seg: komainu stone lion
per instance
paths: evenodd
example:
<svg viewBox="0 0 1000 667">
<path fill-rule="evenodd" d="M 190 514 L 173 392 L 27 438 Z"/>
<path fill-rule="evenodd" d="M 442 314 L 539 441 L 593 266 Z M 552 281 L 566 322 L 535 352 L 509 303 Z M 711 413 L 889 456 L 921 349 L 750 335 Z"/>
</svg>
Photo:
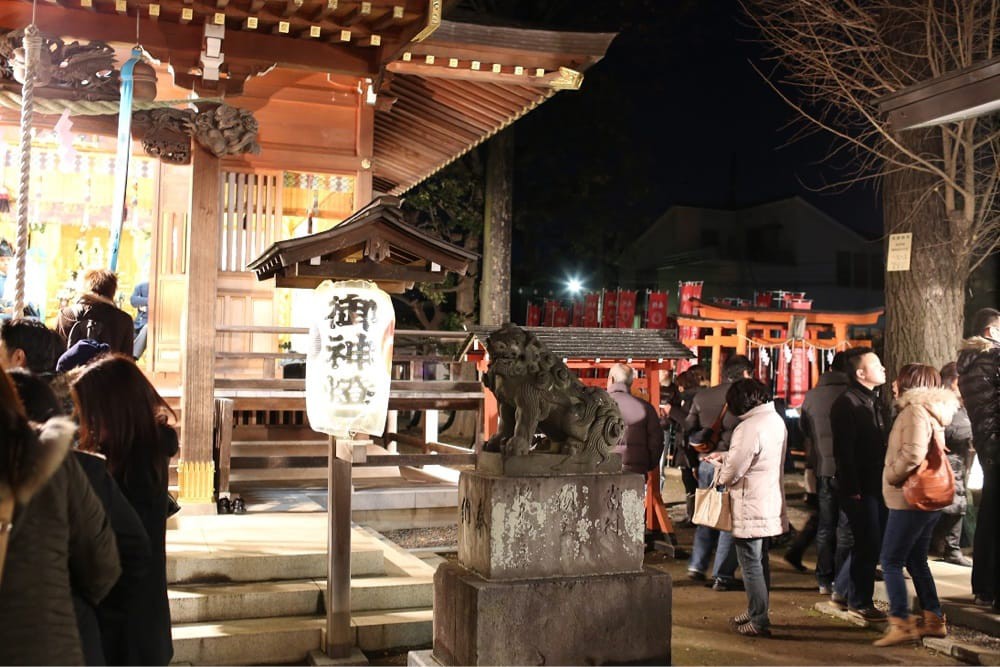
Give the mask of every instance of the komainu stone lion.
<svg viewBox="0 0 1000 667">
<path fill-rule="evenodd" d="M 624 423 L 617 405 L 603 389 L 586 386 L 532 334 L 508 322 L 486 339 L 486 347 L 491 361 L 482 383 L 496 395 L 499 406 L 499 420 L 498 431 L 485 446 L 486 451 L 500 451 L 505 458 L 528 454 L 535 434 L 539 431 L 547 436 L 550 443 L 549 453 L 564 454 L 603 464 L 611 449 L 617 445 L 624 432 Z"/>
</svg>

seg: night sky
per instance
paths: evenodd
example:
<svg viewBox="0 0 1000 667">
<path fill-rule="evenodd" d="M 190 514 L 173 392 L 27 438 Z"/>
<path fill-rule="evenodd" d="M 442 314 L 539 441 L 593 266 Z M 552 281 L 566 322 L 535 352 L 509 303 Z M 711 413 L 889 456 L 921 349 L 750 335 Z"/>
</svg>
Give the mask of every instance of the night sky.
<svg viewBox="0 0 1000 667">
<path fill-rule="evenodd" d="M 832 142 L 822 134 L 786 146 L 793 133 L 786 125 L 797 116 L 753 69 L 750 61 L 761 64 L 766 51 L 734 0 L 687 1 L 683 0 L 625 0 L 619 3 L 578 0 L 580 12 L 556 28 L 620 31 L 603 61 L 587 71 L 581 91 L 560 93 L 514 125 L 516 140 L 514 204 L 515 226 L 513 269 L 514 288 L 544 285 L 573 273 L 594 276 L 587 287 L 614 286 L 611 262 L 622 248 L 673 204 L 724 208 L 741 207 L 799 194 L 842 222 L 872 236 L 882 227 L 877 192 L 871 185 L 854 187 L 838 194 L 819 194 L 809 189 L 844 177 L 844 172 L 823 159 Z M 608 5 L 620 5 L 618 12 L 607 10 Z"/>
</svg>

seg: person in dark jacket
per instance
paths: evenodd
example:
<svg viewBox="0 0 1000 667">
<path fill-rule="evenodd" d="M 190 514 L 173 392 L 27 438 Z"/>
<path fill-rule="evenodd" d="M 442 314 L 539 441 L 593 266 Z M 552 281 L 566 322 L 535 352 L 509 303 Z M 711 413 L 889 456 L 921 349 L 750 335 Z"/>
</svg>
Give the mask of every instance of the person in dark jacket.
<svg viewBox="0 0 1000 667">
<path fill-rule="evenodd" d="M 844 352 L 838 352 L 832 361 L 831 368 L 820 377 L 817 385 L 806 393 L 801 409 L 800 426 L 808 443 L 816 479 L 817 506 L 816 521 L 816 543 L 817 557 L 816 576 L 819 592 L 825 595 L 832 595 L 834 579 L 847 556 L 846 550 L 837 550 L 837 526 L 840 512 L 835 480 L 836 464 L 834 455 L 831 413 L 833 404 L 848 387 L 848 377 Z M 801 552 L 786 554 L 786 559 L 801 564 Z"/>
<path fill-rule="evenodd" d="M 699 445 L 701 456 L 728 450 L 733 431 L 740 422 L 739 418 L 726 409 L 726 395 L 733 382 L 751 377 L 753 367 L 748 358 L 742 355 L 733 355 L 724 363 L 723 370 L 724 381 L 719 385 L 699 391 L 693 402 L 685 424 L 689 439 L 704 441 L 707 433 L 706 429 L 719 430 L 718 444 L 713 446 L 709 443 Z M 725 591 L 740 588 L 734 573 L 738 564 L 731 532 L 717 531 L 704 525 L 696 528 L 692 555 L 688 565 L 688 577 L 697 581 L 703 580 L 714 547 L 716 551 L 711 585 L 714 590 Z M 707 488 L 711 486 L 715 472 L 715 466 L 701 459 L 698 469 L 698 488 Z"/>
<path fill-rule="evenodd" d="M 80 449 L 105 455 L 110 472 L 141 520 L 150 544 L 151 555 L 148 575 L 137 585 L 129 587 L 113 609 L 103 606 L 99 609 L 102 626 L 123 629 L 120 636 L 103 636 L 105 654 L 110 664 L 145 665 L 167 665 L 173 655 L 170 616 L 167 595 L 165 543 L 168 496 L 167 492 L 169 460 L 178 450 L 176 433 L 167 421 L 174 415 L 130 357 L 112 355 L 101 359 L 86 367 L 73 382 L 72 390 L 81 424 Z"/>
<path fill-rule="evenodd" d="M 972 589 L 977 604 L 992 605 L 995 610 L 1000 611 L 1000 502 L 1000 311 L 986 307 L 975 314 L 972 326 L 973 336 L 964 341 L 957 360 L 958 384 L 971 424 L 974 446 L 983 470 L 983 483 L 973 548 Z"/>
<path fill-rule="evenodd" d="M 965 408 L 961 407 L 955 414 L 952 421 L 945 429 L 945 442 L 948 452 L 947 456 L 954 472 L 955 484 L 955 492 L 952 504 L 944 508 L 934 530 L 933 545 L 936 553 L 940 553 L 944 561 L 965 567 L 971 567 L 973 562 L 961 552 L 961 541 L 963 522 L 967 509 L 966 485 L 974 451 L 972 447 L 972 426 Z M 951 391 L 962 401 L 958 385 L 957 363 L 951 362 L 941 369 L 942 386 Z"/>
<path fill-rule="evenodd" d="M 609 394 L 619 407 L 626 426 L 625 434 L 617 449 L 622 456 L 623 468 L 626 472 L 638 473 L 644 476 L 657 467 L 663 450 L 663 431 L 656 411 L 651 404 L 631 394 L 631 387 L 634 377 L 634 370 L 625 364 L 615 364 L 609 371 L 607 390 Z"/>
<path fill-rule="evenodd" d="M 830 418 L 832 430 L 838 500 L 850 526 L 854 541 L 848 561 L 844 566 L 849 568 L 850 582 L 847 604 L 850 613 L 866 621 L 884 621 L 888 617 L 873 604 L 874 584 L 884 528 L 888 513 L 882 495 L 882 478 L 888 435 L 888 417 L 876 391 L 886 380 L 885 370 L 878 356 L 870 348 L 853 348 L 845 353 L 844 361 L 849 370 L 849 386 L 833 403 Z"/>
<path fill-rule="evenodd" d="M 71 421 L 58 417 L 49 420 L 37 431 L 30 425 L 18 395 L 6 373 L 0 369 L 0 506 L 12 497 L 15 502 L 13 520 L 0 581 L 0 664 L 13 665 L 39 664 L 56 665 L 81 665 L 84 659 L 71 594 L 71 580 L 78 593 L 95 605 L 109 593 L 121 573 L 115 539 L 109 521 L 75 457 L 67 456 L 75 428 Z"/>
<path fill-rule="evenodd" d="M 139 584 L 148 572 L 151 555 L 149 541 L 141 521 L 107 470 L 104 458 L 96 454 L 74 450 L 72 454 L 80 465 L 102 505 L 109 520 L 117 542 L 122 574 L 115 586 L 101 604 L 104 609 L 115 609 L 121 606 L 120 600 L 128 595 L 129 588 Z M 9 375 L 22 401 L 28 420 L 40 423 L 57 416 L 71 416 L 63 412 L 63 407 L 44 379 L 23 369 L 14 369 Z M 73 598 L 85 661 L 87 665 L 107 665 L 101 638 L 106 635 L 119 635 L 123 630 L 112 627 L 101 627 L 97 608 L 73 586 Z"/>
<path fill-rule="evenodd" d="M 116 306 L 113 301 L 117 288 L 117 277 L 113 272 L 102 269 L 92 269 L 84 274 L 83 283 L 86 292 L 80 296 L 75 304 L 61 310 L 57 321 L 56 330 L 63 339 L 65 348 L 71 347 L 80 340 L 89 339 L 109 345 L 111 351 L 131 356 L 133 352 L 133 339 L 134 327 L 132 318 Z"/>
<path fill-rule="evenodd" d="M 682 481 L 685 490 L 686 508 L 685 523 L 690 526 L 694 511 L 695 491 L 698 485 L 696 473 L 700 464 L 698 453 L 687 442 L 685 425 L 696 395 L 707 383 L 707 375 L 702 367 L 694 365 L 674 378 L 677 389 L 676 400 L 669 402 L 665 408 L 664 418 L 660 422 L 666 427 L 670 423 L 675 433 L 674 447 L 675 457 L 675 465 L 680 468 Z"/>
</svg>

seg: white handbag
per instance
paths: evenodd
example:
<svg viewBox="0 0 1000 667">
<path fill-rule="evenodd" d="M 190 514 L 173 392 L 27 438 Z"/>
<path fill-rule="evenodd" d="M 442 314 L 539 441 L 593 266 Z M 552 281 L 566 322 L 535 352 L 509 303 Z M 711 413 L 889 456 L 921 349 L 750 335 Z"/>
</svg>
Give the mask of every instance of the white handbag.
<svg viewBox="0 0 1000 667">
<path fill-rule="evenodd" d="M 732 531 L 732 512 L 730 495 L 727 487 L 719 487 L 718 480 L 721 470 L 721 465 L 715 471 L 710 487 L 695 489 L 695 508 L 692 523 L 727 532 Z"/>
</svg>

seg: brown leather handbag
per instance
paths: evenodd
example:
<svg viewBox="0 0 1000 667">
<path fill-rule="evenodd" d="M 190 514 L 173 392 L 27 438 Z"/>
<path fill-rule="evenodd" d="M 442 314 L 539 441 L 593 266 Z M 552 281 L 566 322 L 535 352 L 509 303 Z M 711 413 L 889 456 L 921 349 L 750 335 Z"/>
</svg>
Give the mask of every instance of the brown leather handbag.
<svg viewBox="0 0 1000 667">
<path fill-rule="evenodd" d="M 936 511 L 948 506 L 953 502 L 955 490 L 955 482 L 953 470 L 945 454 L 943 429 L 935 429 L 925 458 L 914 472 L 909 475 L 902 485 L 903 496 L 907 503 L 921 511 Z"/>
</svg>

